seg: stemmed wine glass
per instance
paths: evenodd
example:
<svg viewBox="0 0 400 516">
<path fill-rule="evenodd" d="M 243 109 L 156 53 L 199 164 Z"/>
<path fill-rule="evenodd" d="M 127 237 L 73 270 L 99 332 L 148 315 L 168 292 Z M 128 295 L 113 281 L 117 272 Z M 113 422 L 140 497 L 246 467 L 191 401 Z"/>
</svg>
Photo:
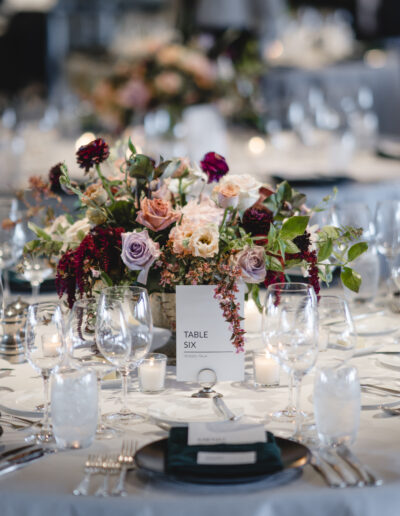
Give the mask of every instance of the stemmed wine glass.
<svg viewBox="0 0 400 516">
<path fill-rule="evenodd" d="M 262 327 L 263 340 L 272 356 L 283 365 L 280 358 L 280 347 L 282 339 L 294 339 L 298 334 L 296 322 L 301 320 L 302 314 L 301 307 L 312 307 L 316 306 L 317 301 L 314 289 L 309 284 L 293 282 L 294 283 L 279 283 L 268 286 L 263 310 Z M 288 404 L 286 408 L 273 414 L 274 418 L 280 421 L 286 421 L 291 422 L 301 414 L 297 414 L 298 406 L 295 407 L 293 401 L 293 384 L 297 382 L 293 370 L 286 366 L 285 369 L 289 372 L 294 374 L 289 374 L 289 397 Z M 304 349 L 299 344 L 299 349 Z"/>
<path fill-rule="evenodd" d="M 64 340 L 64 329 L 62 313 L 60 305 L 56 303 L 46 302 L 41 302 L 29 306 L 27 315 L 25 345 L 25 353 L 28 361 L 34 369 L 40 373 L 43 379 L 44 389 L 44 415 L 41 429 L 34 435 L 29 438 L 30 440 L 34 439 L 39 443 L 47 443 L 55 441 L 49 423 L 49 379 L 51 374 L 54 370 L 61 362 L 64 356 L 65 349 Z"/>
<path fill-rule="evenodd" d="M 319 351 L 318 364 L 331 367 L 338 367 L 344 364 L 353 356 L 357 338 L 353 321 L 348 304 L 345 299 L 338 296 L 324 295 L 320 295 L 318 302 L 319 326 Z"/>
<path fill-rule="evenodd" d="M 119 370 L 122 380 L 122 401 L 120 410 L 116 414 L 112 414 L 110 417 L 123 421 L 124 419 L 128 418 L 131 412 L 127 404 L 128 381 L 129 369 L 129 359 L 131 352 L 131 340 L 124 314 L 121 302 L 109 296 L 101 295 L 99 300 L 96 321 L 96 342 L 103 356 Z"/>
<path fill-rule="evenodd" d="M 39 255 L 29 254 L 24 257 L 21 263 L 22 274 L 25 279 L 30 282 L 32 290 L 32 297 L 34 301 L 37 299 L 40 290 L 40 286 L 43 282 L 46 279 L 52 274 L 53 270 L 47 257 Z"/>
<path fill-rule="evenodd" d="M 9 206 L 0 208 L 0 278 L 6 270 L 15 263 L 18 257 L 18 251 L 15 239 L 15 226 L 12 222 L 9 226 L 6 222 L 10 220 L 10 211 Z M 2 308 L 3 314 L 6 304 L 6 298 L 9 293 L 7 287 L 7 282 L 5 282 L 4 288 L 5 292 L 4 292 Z"/>
<path fill-rule="evenodd" d="M 115 431 L 103 424 L 101 405 L 101 382 L 105 376 L 115 370 L 114 366 L 102 356 L 97 345 L 96 336 L 96 317 L 98 300 L 95 298 L 85 298 L 76 301 L 70 313 L 67 325 L 67 332 L 69 349 L 69 353 L 72 358 L 80 362 L 81 365 L 92 368 L 96 373 L 98 389 L 98 423 L 96 431 L 96 438 L 101 439 L 106 439 L 111 438 L 115 435 Z"/>
<path fill-rule="evenodd" d="M 400 201 L 396 200 L 385 200 L 377 203 L 375 217 L 376 239 L 377 247 L 379 252 L 386 257 L 389 268 L 389 277 L 391 274 L 394 260 L 400 251 Z"/>
<path fill-rule="evenodd" d="M 125 403 L 119 414 L 112 416 L 124 420 L 133 420 L 140 421 L 144 419 L 126 406 L 127 388 L 128 374 L 138 366 L 147 354 L 151 346 L 153 329 L 151 309 L 148 294 L 145 288 L 133 286 L 115 286 L 104 289 L 101 294 L 99 306 L 111 304 L 116 301 L 120 303 L 125 318 L 127 330 L 129 334 L 131 345 L 130 352 L 125 365 L 121 372 L 123 383 L 124 397 Z M 106 353 L 103 349 L 101 342 L 99 342 L 100 349 L 106 358 L 108 358 Z"/>
</svg>

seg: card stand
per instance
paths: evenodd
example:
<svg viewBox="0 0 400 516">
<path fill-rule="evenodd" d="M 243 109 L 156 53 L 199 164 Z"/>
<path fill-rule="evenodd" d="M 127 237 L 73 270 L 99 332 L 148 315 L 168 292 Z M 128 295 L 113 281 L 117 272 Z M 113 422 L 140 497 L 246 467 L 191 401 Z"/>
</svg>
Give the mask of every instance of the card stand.
<svg viewBox="0 0 400 516">
<path fill-rule="evenodd" d="M 198 383 L 201 385 L 202 389 L 192 395 L 193 398 L 212 398 L 216 396 L 220 397 L 224 396 L 213 389 L 213 388 L 217 382 L 217 374 L 213 369 L 209 368 L 204 368 L 199 371 L 197 377 Z"/>
</svg>

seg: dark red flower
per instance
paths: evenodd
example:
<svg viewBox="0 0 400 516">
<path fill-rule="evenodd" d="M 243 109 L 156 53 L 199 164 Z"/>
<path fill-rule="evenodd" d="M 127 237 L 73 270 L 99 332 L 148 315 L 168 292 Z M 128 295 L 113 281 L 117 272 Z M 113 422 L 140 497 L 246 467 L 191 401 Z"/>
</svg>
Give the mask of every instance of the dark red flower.
<svg viewBox="0 0 400 516">
<path fill-rule="evenodd" d="M 208 183 L 214 182 L 218 182 L 229 170 L 229 168 L 224 157 L 214 152 L 208 152 L 200 163 L 202 169 L 208 176 Z"/>
<path fill-rule="evenodd" d="M 77 157 L 77 161 L 80 167 L 85 169 L 85 172 L 88 172 L 93 166 L 101 163 L 106 160 L 109 156 L 109 145 L 101 138 L 99 138 L 86 145 L 81 146 L 76 153 Z"/>
<path fill-rule="evenodd" d="M 261 205 L 257 206 L 254 206 L 246 210 L 243 216 L 243 227 L 247 233 L 249 233 L 253 236 L 263 235 L 267 235 L 269 232 L 270 225 L 273 220 L 273 216 L 272 212 L 265 207 Z"/>
<path fill-rule="evenodd" d="M 303 235 L 300 235 L 294 238 L 293 241 L 300 250 L 303 253 L 307 252 L 309 249 L 311 245 L 310 235 L 306 230 Z"/>
<path fill-rule="evenodd" d="M 60 193 L 62 190 L 60 182 L 60 178 L 62 174 L 62 168 L 61 170 L 62 163 L 58 163 L 50 169 L 49 173 L 49 177 L 50 187 L 51 191 L 55 193 Z"/>
</svg>

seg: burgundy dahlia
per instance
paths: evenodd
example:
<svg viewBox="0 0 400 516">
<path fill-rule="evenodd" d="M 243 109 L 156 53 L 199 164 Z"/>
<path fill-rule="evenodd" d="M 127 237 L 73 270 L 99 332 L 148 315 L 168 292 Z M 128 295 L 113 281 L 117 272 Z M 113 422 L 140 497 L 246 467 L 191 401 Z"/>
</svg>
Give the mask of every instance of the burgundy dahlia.
<svg viewBox="0 0 400 516">
<path fill-rule="evenodd" d="M 101 138 L 99 138 L 86 145 L 81 146 L 76 153 L 77 157 L 77 161 L 80 167 L 85 169 L 85 172 L 88 172 L 94 165 L 98 165 L 104 161 L 109 157 L 109 145 Z"/>
<path fill-rule="evenodd" d="M 50 169 L 49 173 L 49 177 L 50 187 L 51 191 L 55 193 L 60 193 L 62 190 L 60 182 L 60 178 L 62 174 L 62 168 L 61 170 L 62 163 L 58 163 Z"/>
<path fill-rule="evenodd" d="M 306 230 L 303 235 L 300 235 L 294 238 L 293 241 L 300 250 L 303 253 L 307 253 L 311 245 L 310 235 Z"/>
<path fill-rule="evenodd" d="M 270 225 L 273 220 L 273 216 L 272 212 L 263 206 L 253 206 L 245 211 L 243 218 L 243 227 L 247 233 L 249 233 L 253 236 L 263 235 L 267 235 L 269 232 Z"/>
<path fill-rule="evenodd" d="M 200 163 L 202 170 L 207 174 L 208 178 L 208 183 L 214 182 L 218 182 L 229 170 L 229 168 L 224 157 L 214 152 L 208 152 Z"/>
</svg>

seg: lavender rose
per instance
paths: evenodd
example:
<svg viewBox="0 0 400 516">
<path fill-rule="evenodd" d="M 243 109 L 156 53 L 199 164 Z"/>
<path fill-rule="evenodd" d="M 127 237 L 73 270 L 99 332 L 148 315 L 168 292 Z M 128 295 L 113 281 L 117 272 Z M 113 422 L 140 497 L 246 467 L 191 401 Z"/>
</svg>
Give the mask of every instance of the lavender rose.
<svg viewBox="0 0 400 516">
<path fill-rule="evenodd" d="M 139 270 L 138 282 L 146 285 L 149 270 L 151 266 L 160 254 L 159 244 L 153 241 L 146 230 L 139 232 L 124 233 L 121 235 L 122 239 L 122 247 L 121 258 L 125 265 L 131 270 Z"/>
<path fill-rule="evenodd" d="M 235 258 L 236 265 L 241 268 L 242 278 L 246 283 L 253 283 L 257 284 L 265 280 L 266 274 L 266 270 L 264 258 L 264 248 L 260 246 L 256 246 L 252 247 L 246 246 L 243 250 L 238 253 Z"/>
</svg>

